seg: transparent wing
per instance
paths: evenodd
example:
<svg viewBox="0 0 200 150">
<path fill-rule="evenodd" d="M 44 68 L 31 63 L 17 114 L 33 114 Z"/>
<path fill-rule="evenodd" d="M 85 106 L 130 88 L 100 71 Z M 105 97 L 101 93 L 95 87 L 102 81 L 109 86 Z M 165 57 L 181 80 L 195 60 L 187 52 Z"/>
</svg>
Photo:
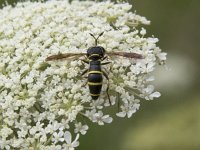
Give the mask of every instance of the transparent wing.
<svg viewBox="0 0 200 150">
<path fill-rule="evenodd" d="M 65 54 L 60 53 L 60 54 L 48 56 L 45 60 L 48 61 L 57 60 L 71 57 L 77 57 L 75 58 L 80 57 L 86 55 L 86 53 L 63 53 Z"/>
<path fill-rule="evenodd" d="M 143 59 L 143 56 L 140 54 L 136 53 L 122 52 L 110 52 L 106 53 L 107 55 L 112 56 L 120 56 L 129 58 L 142 59 Z"/>
</svg>

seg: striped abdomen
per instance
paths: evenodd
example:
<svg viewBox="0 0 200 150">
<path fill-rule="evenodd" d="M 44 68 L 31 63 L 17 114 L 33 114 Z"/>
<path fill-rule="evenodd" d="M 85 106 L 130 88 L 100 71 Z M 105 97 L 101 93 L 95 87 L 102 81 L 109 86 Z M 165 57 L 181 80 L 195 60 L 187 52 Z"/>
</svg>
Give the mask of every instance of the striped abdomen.
<svg viewBox="0 0 200 150">
<path fill-rule="evenodd" d="M 102 75 L 100 63 L 97 63 L 97 61 L 94 65 L 93 63 L 95 62 L 93 62 L 90 67 L 88 75 L 88 84 L 90 92 L 90 94 L 93 100 L 97 100 L 101 92 L 103 78 Z"/>
</svg>

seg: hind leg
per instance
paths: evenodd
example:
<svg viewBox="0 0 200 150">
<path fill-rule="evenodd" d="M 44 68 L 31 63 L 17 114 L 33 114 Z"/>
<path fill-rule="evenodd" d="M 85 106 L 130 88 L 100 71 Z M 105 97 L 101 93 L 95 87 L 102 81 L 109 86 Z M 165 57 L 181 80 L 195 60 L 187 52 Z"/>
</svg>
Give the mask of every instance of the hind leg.
<svg viewBox="0 0 200 150">
<path fill-rule="evenodd" d="M 107 83 L 107 87 L 106 91 L 109 101 L 109 102 L 111 106 L 111 102 L 109 92 L 108 94 L 109 88 L 109 80 L 108 76 L 105 71 L 102 71 L 104 76 L 105 76 L 108 82 Z"/>
</svg>

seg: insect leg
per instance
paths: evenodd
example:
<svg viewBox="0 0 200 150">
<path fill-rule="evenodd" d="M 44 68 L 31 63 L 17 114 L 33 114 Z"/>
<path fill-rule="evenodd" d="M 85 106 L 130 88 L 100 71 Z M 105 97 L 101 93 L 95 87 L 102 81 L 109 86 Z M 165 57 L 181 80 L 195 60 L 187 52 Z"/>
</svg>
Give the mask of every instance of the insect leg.
<svg viewBox="0 0 200 150">
<path fill-rule="evenodd" d="M 111 104 L 111 102 L 109 92 L 108 94 L 109 88 L 109 79 L 107 74 L 105 73 L 107 72 L 102 71 L 104 76 L 106 77 L 107 81 L 108 81 L 107 86 L 106 92 L 109 100 L 110 106 Z"/>
<path fill-rule="evenodd" d="M 81 73 L 81 77 L 82 76 L 88 72 L 88 69 L 86 69 Z"/>
<path fill-rule="evenodd" d="M 103 62 L 105 63 L 101 63 L 101 65 L 106 65 L 112 62 Z M 102 61 L 108 58 L 108 56 L 106 56 L 102 58 Z"/>
<path fill-rule="evenodd" d="M 106 65 L 111 63 L 113 62 L 104 62 L 106 63 L 101 63 L 101 65 Z"/>
<path fill-rule="evenodd" d="M 89 64 L 88 57 L 87 59 L 86 55 L 84 55 L 85 59 L 80 59 L 81 61 L 87 64 Z"/>
<path fill-rule="evenodd" d="M 90 69 L 85 69 L 81 74 L 81 76 L 85 75 L 88 71 Z M 82 85 L 83 86 L 85 87 L 87 84 L 87 82 Z M 83 78 L 87 78 L 89 77 L 85 77 Z"/>
<path fill-rule="evenodd" d="M 89 61 L 82 59 L 80 59 L 81 61 L 87 64 L 89 64 Z"/>
<path fill-rule="evenodd" d="M 108 58 L 108 56 L 104 56 L 102 59 L 102 61 Z"/>
</svg>

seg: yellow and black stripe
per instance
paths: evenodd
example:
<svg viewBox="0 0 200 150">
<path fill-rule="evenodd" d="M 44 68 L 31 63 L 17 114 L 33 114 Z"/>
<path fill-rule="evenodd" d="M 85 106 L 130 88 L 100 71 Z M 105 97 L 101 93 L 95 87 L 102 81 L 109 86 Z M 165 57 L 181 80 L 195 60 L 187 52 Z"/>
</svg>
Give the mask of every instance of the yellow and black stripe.
<svg viewBox="0 0 200 150">
<path fill-rule="evenodd" d="M 90 92 L 90 94 L 93 100 L 94 98 L 94 100 L 98 99 L 99 96 L 101 91 L 103 78 L 102 75 L 103 74 L 100 67 L 100 63 L 99 65 L 96 61 L 95 65 L 90 65 L 90 71 L 88 73 L 88 84 Z"/>
<path fill-rule="evenodd" d="M 89 58 L 96 57 L 100 57 L 100 55 L 98 54 L 92 54 L 87 58 L 91 59 Z"/>
</svg>

